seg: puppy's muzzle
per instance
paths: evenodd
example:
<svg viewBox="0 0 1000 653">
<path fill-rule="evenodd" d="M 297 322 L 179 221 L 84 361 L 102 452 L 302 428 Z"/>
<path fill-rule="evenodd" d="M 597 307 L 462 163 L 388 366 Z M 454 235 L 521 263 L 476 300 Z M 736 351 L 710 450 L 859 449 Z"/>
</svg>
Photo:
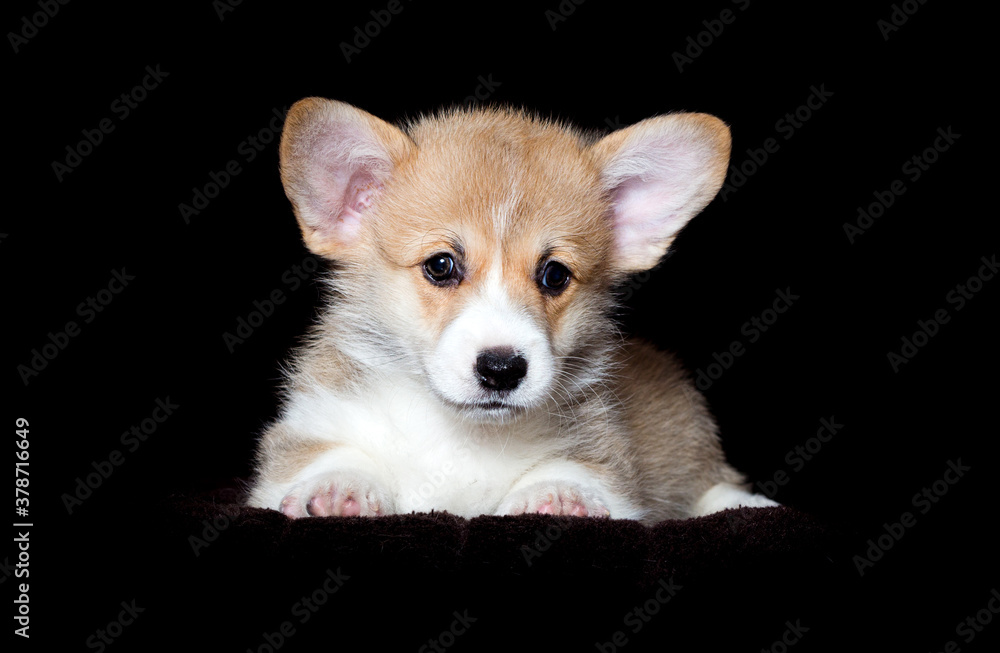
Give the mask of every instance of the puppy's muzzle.
<svg viewBox="0 0 1000 653">
<path fill-rule="evenodd" d="M 482 351 L 478 355 L 475 368 L 480 385 L 483 389 L 492 391 L 503 392 L 514 391 L 527 373 L 528 363 L 525 358 L 510 348 L 496 348 Z"/>
</svg>

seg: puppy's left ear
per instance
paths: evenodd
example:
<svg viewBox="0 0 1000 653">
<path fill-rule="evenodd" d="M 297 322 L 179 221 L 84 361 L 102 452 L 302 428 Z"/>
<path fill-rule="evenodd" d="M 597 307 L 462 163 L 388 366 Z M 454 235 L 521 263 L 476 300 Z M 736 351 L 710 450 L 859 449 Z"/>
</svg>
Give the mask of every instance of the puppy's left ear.
<svg viewBox="0 0 1000 653">
<path fill-rule="evenodd" d="M 678 113 L 651 118 L 609 134 L 590 147 L 601 172 L 601 181 L 610 195 L 616 256 L 613 265 L 624 273 L 638 272 L 654 267 L 669 247 L 678 231 L 713 199 L 723 183 L 730 156 L 731 139 L 728 127 L 715 116 L 697 113 Z"/>
<path fill-rule="evenodd" d="M 287 116 L 280 146 L 281 177 L 299 222 L 305 243 L 313 253 L 335 260 L 349 258 L 356 250 L 362 226 L 373 202 L 393 175 L 397 167 L 416 148 L 409 137 L 399 129 L 364 111 L 342 102 L 313 97 L 298 101 L 291 108 Z"/>
</svg>

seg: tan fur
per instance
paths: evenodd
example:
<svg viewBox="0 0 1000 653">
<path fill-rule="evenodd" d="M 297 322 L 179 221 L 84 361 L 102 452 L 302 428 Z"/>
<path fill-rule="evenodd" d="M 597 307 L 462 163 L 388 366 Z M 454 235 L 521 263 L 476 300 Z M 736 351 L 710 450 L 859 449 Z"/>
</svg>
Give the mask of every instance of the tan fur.
<svg viewBox="0 0 1000 653">
<path fill-rule="evenodd" d="M 742 485 L 744 478 L 725 462 L 715 424 L 702 397 L 693 386 L 682 367 L 674 357 L 657 350 L 647 343 L 633 340 L 629 343 L 619 378 L 637 459 L 641 461 L 640 485 L 644 491 L 643 499 L 657 519 L 685 517 L 692 501 L 720 481 Z"/>
<path fill-rule="evenodd" d="M 696 499 L 717 482 L 743 483 L 742 477 L 725 462 L 713 419 L 677 361 L 646 344 L 620 340 L 609 316 L 615 306 L 611 289 L 630 273 L 653 266 L 673 240 L 673 234 L 650 242 L 644 252 L 619 256 L 609 222 L 609 175 L 623 175 L 616 162 L 652 123 L 643 123 L 601 139 L 510 109 L 459 110 L 421 119 L 401 131 L 366 113 L 312 98 L 296 103 L 288 115 L 281 148 L 282 177 L 309 249 L 336 262 L 330 305 L 292 366 L 288 395 L 320 387 L 359 397 L 384 380 L 389 369 L 411 370 L 419 378 L 410 353 L 430 346 L 495 273 L 500 274 L 511 301 L 545 325 L 554 349 L 566 358 L 549 401 L 532 415 L 500 424 L 468 424 L 471 446 L 505 437 L 549 439 L 550 458 L 563 457 L 580 462 L 643 507 L 645 523 L 688 516 Z M 353 242 L 326 226 L 305 164 L 318 137 L 317 114 L 347 115 L 352 124 L 374 136 L 392 171 L 373 173 L 377 196 Z M 287 481 L 322 453 L 337 446 L 336 434 L 319 437 L 293 432 L 280 420 L 265 433 L 259 452 L 254 501 L 262 502 L 261 485 Z M 717 185 L 692 199 L 692 216 L 712 199 L 725 174 L 729 150 L 729 129 L 715 117 L 689 113 L 684 128 L 705 133 L 719 155 L 701 162 Z M 439 251 L 459 256 L 466 276 L 456 287 L 436 288 L 423 276 L 422 262 Z M 570 287 L 555 297 L 540 293 L 534 278 L 543 254 L 561 261 L 573 272 Z M 364 343 L 382 338 L 377 360 L 361 360 L 339 344 L 352 338 Z M 419 323 L 423 341 L 404 347 L 402 332 Z"/>
<path fill-rule="evenodd" d="M 258 456 L 259 474 L 273 479 L 278 482 L 289 481 L 304 467 L 319 455 L 336 447 L 334 443 L 304 438 L 279 424 L 269 428 L 264 445 Z"/>
</svg>

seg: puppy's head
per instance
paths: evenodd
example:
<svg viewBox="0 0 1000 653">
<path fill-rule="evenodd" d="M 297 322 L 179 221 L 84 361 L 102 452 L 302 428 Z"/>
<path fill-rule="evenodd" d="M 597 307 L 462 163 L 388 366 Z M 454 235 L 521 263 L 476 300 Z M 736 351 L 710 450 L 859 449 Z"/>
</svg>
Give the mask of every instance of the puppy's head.
<svg viewBox="0 0 1000 653">
<path fill-rule="evenodd" d="M 610 288 L 626 276 L 655 266 L 679 230 L 713 198 L 723 182 L 730 146 L 729 130 L 719 119 L 703 114 L 674 114 L 652 118 L 595 140 L 561 125 L 507 109 L 457 111 L 423 119 L 402 130 L 348 104 L 310 97 L 295 104 L 288 115 L 281 145 L 281 175 L 309 249 L 338 263 L 339 328 L 367 364 L 406 371 L 418 378 L 440 400 L 470 418 L 499 420 L 554 402 L 570 401 L 599 379 L 608 347 Z"/>
</svg>

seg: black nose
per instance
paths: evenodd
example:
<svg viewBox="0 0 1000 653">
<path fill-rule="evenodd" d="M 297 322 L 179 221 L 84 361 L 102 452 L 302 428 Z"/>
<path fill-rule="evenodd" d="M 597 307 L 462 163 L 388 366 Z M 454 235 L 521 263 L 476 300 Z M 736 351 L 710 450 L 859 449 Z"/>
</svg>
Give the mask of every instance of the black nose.
<svg viewBox="0 0 1000 653">
<path fill-rule="evenodd" d="M 477 356 L 476 368 L 481 386 L 487 390 L 508 391 L 515 389 L 526 374 L 528 365 L 526 359 L 509 348 L 486 349 Z"/>
</svg>

